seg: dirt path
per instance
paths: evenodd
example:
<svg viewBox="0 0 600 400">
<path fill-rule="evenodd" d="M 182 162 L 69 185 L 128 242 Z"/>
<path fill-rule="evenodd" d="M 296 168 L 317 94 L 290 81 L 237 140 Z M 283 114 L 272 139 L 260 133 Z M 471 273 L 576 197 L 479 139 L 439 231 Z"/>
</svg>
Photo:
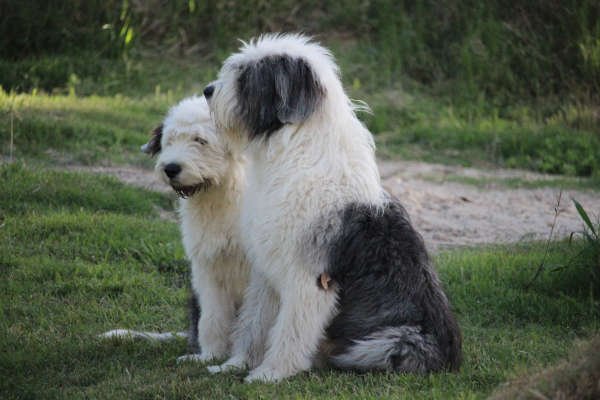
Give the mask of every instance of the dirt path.
<svg viewBox="0 0 600 400">
<path fill-rule="evenodd" d="M 498 185 L 483 187 L 444 181 L 444 176 L 454 176 L 486 180 L 515 178 L 538 181 L 552 179 L 551 176 L 516 170 L 502 170 L 486 171 L 470 168 L 413 162 L 379 162 L 384 186 L 402 201 L 416 226 L 432 249 L 489 243 L 506 243 L 529 239 L 546 239 L 550 233 L 560 192 L 560 188 L 516 189 Z M 600 211 L 600 193 L 592 191 L 563 190 L 554 232 L 557 237 L 564 237 L 581 230 L 583 225 L 570 198 L 575 198 L 590 212 L 597 216 Z"/>
<path fill-rule="evenodd" d="M 383 184 L 387 190 L 400 199 L 410 214 L 413 222 L 424 238 L 431 250 L 448 247 L 463 246 L 491 243 L 506 243 L 529 239 L 544 239 L 548 237 L 555 217 L 555 210 L 560 188 L 516 189 L 498 185 L 482 187 L 445 181 L 444 177 L 450 176 L 484 180 L 517 178 L 525 180 L 546 180 L 552 177 L 526 171 L 510 170 L 496 170 L 492 171 L 407 161 L 379 161 Z M 590 212 L 597 216 L 600 211 L 600 193 L 592 191 L 564 190 L 562 196 L 554 230 L 556 237 L 566 237 L 572 232 L 581 231 L 583 226 L 570 198 L 576 198 Z M 152 171 L 129 167 L 97 167 L 89 168 L 73 167 L 73 169 L 110 174 L 129 184 L 153 190 L 168 192 L 169 188 L 158 181 Z"/>
</svg>

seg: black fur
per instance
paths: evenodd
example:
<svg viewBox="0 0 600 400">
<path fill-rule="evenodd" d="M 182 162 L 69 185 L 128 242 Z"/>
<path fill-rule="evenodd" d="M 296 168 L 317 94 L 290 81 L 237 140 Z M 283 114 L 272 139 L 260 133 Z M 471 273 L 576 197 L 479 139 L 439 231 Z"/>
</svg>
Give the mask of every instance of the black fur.
<svg viewBox="0 0 600 400">
<path fill-rule="evenodd" d="M 189 320 L 188 341 L 188 346 L 189 352 L 195 354 L 200 352 L 198 341 L 198 324 L 200 317 L 200 307 L 197 296 L 192 289 L 192 293 L 189 299 L 188 304 L 188 316 Z"/>
<path fill-rule="evenodd" d="M 319 105 L 324 95 L 324 91 L 307 62 L 301 58 L 295 58 L 285 55 L 265 57 L 244 67 L 238 78 L 238 111 L 249 132 L 251 139 L 263 136 L 268 138 L 271 134 L 286 124 L 301 123 L 311 115 Z"/>
<path fill-rule="evenodd" d="M 393 335 L 393 351 L 385 357 L 389 368 L 409 372 L 430 372 L 444 369 L 457 371 L 461 362 L 461 333 L 429 259 L 422 238 L 411 226 L 407 213 L 397 201 L 390 201 L 383 209 L 363 204 L 349 204 L 342 213 L 342 225 L 339 235 L 332 241 L 329 256 L 329 274 L 340 287 L 338 313 L 327 330 L 327 335 L 333 346 L 332 355 L 340 355 L 349 350 L 356 340 L 370 340 L 390 327 L 401 333 Z M 414 358 L 406 362 L 406 354 Z"/>
<path fill-rule="evenodd" d="M 161 151 L 161 142 L 163 131 L 163 124 L 162 123 L 152 131 L 152 136 L 148 143 L 143 146 L 142 149 L 143 152 L 152 155 L 150 156 L 154 156 Z"/>
</svg>

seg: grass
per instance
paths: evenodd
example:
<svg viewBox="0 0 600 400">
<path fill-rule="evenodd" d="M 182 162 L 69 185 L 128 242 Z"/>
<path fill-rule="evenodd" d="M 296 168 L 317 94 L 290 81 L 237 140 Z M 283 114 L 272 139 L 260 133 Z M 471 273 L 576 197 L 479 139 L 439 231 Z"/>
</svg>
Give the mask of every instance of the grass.
<svg viewBox="0 0 600 400">
<path fill-rule="evenodd" d="M 160 208 L 171 209 L 171 200 L 162 195 L 128 187 L 111 178 L 38 169 L 28 164 L 18 163 L 0 165 L 0 174 L 5 188 L 0 194 L 0 375 L 1 398 L 265 398 L 371 398 L 392 397 L 415 398 L 481 398 L 492 392 L 499 384 L 531 368 L 541 368 L 566 356 L 576 339 L 589 337 L 600 328 L 599 290 L 578 269 L 546 270 L 528 290 L 523 289 L 544 255 L 544 245 L 532 243 L 444 252 L 435 259 L 463 330 L 465 359 L 461 373 L 420 376 L 389 374 L 356 374 L 325 370 L 302 374 L 279 385 L 243 384 L 240 375 L 210 376 L 201 365 L 176 365 L 175 358 L 186 350 L 184 340 L 164 344 L 98 340 L 96 334 L 117 327 L 154 330 L 180 330 L 186 325 L 184 305 L 187 291 L 187 265 L 181 248 L 177 225 L 159 218 Z M 566 264 L 582 243 L 571 243 L 557 243 L 546 257 L 546 266 Z"/>
<path fill-rule="evenodd" d="M 380 157 L 399 157 L 465 165 L 515 167 L 550 173 L 593 178 L 592 182 L 595 187 L 600 173 L 600 135 L 596 130 L 594 111 L 586 106 L 559 105 L 543 111 L 531 106 L 517 106 L 500 110 L 493 105 L 457 103 L 409 81 L 405 88 L 385 89 L 361 84 L 366 72 L 351 67 L 344 71 L 344 81 L 352 97 L 366 100 L 373 107 L 374 115 L 360 115 L 375 135 Z M 3 156 L 65 164 L 149 164 L 138 151 L 151 129 L 159 123 L 170 106 L 183 97 L 201 91 L 204 84 L 215 77 L 216 63 L 201 65 L 190 59 L 171 64 L 164 61 L 148 58 L 128 62 L 132 66 L 122 70 L 116 65 L 96 77 L 79 78 L 50 94 L 35 90 L 28 93 L 0 92 L 0 150 Z M 343 55 L 342 66 L 358 48 L 347 49 L 338 43 L 339 54 Z"/>
<path fill-rule="evenodd" d="M 600 378 L 600 354 L 597 350 L 600 345 L 600 336 L 595 336 L 591 340 L 579 343 L 566 360 L 562 361 L 558 364 L 535 373 L 519 377 L 504 385 L 492 395 L 492 400 L 511 399 L 538 399 L 542 398 L 589 399 L 600 397 L 600 388 L 597 383 Z"/>
<path fill-rule="evenodd" d="M 449 182 L 453 182 L 473 186 L 484 189 L 495 188 L 522 189 L 553 188 L 586 190 L 591 190 L 596 191 L 600 190 L 600 180 L 596 179 L 561 176 L 556 178 L 550 177 L 526 179 L 515 177 L 498 178 L 496 177 L 474 177 L 451 174 L 437 175 L 432 174 L 430 175 L 421 175 L 420 179 L 438 183 Z"/>
<path fill-rule="evenodd" d="M 210 377 L 202 366 L 173 362 L 187 347 L 183 340 L 158 345 L 144 342 L 100 341 L 96 334 L 117 327 L 153 330 L 180 330 L 186 325 L 184 305 L 187 296 L 188 272 L 176 224 L 160 217 L 174 208 L 170 197 L 129 187 L 109 177 L 57 171 L 57 165 L 150 165 L 151 161 L 138 151 L 170 106 L 183 97 L 198 92 L 214 78 L 221 62 L 237 45 L 235 37 L 248 38 L 260 31 L 297 30 L 313 33 L 336 54 L 350 97 L 367 101 L 374 113 L 360 116 L 375 135 L 379 157 L 414 159 L 471 166 L 520 168 L 560 175 L 545 180 L 472 178 L 450 175 L 443 179 L 480 186 L 600 188 L 600 121 L 597 95 L 600 82 L 599 8 L 594 1 L 517 2 L 510 8 L 496 1 L 480 5 L 451 1 L 443 7 L 432 7 L 429 0 L 413 2 L 345 0 L 341 2 L 285 1 L 272 5 L 259 1 L 230 6 L 227 1 L 175 1 L 157 15 L 155 2 L 104 1 L 81 6 L 68 0 L 59 0 L 46 8 L 11 0 L 0 11 L 0 80 L 0 322 L 0 398 L 332 398 L 482 398 L 495 391 L 503 381 L 518 382 L 519 375 L 542 369 L 571 379 L 553 364 L 568 354 L 574 342 L 596 335 L 600 328 L 597 235 L 553 244 L 547 254 L 544 244 L 532 243 L 447 251 L 436 256 L 437 265 L 463 329 L 465 360 L 461 373 L 424 376 L 343 373 L 327 370 L 302 374 L 279 385 L 241 384 L 241 375 Z M 543 259 L 545 268 L 530 288 L 524 289 Z M 536 375 L 521 386 L 543 388 Z"/>
<path fill-rule="evenodd" d="M 564 105 L 541 110 L 531 106 L 509 106 L 502 108 L 487 104 L 468 104 L 455 103 L 433 95 L 422 89 L 414 88 L 383 92 L 378 92 L 364 98 L 373 108 L 373 115 L 365 118 L 368 125 L 375 134 L 381 155 L 393 158 L 399 155 L 405 158 L 418 158 L 434 162 L 451 162 L 469 166 L 486 164 L 510 168 L 520 168 L 546 173 L 585 177 L 598 176 L 600 155 L 599 151 L 600 137 L 592 121 L 585 116 L 594 111 L 583 106 L 575 108 Z"/>
<path fill-rule="evenodd" d="M 591 0 L 566 0 L 555 2 L 514 0 L 509 6 L 500 0 L 476 4 L 457 0 L 447 0 L 438 8 L 429 0 L 396 1 L 392 0 L 318 2 L 314 0 L 284 0 L 268 3 L 258 0 L 233 3 L 229 0 L 179 1 L 165 5 L 159 0 L 149 0 L 143 3 L 124 0 L 110 0 L 83 5 L 73 0 L 53 0 L 52 6 L 24 3 L 17 0 L 4 1 L 0 21 L 0 51 L 6 60 L 22 60 L 30 56 L 43 57 L 60 53 L 77 54 L 84 51 L 116 58 L 120 56 L 129 57 L 148 48 L 158 48 L 162 57 L 179 58 L 185 54 L 211 54 L 231 51 L 237 38 L 248 38 L 263 32 L 302 31 L 328 38 L 335 36 L 360 42 L 360 49 L 352 58 L 356 67 L 372 70 L 370 81 L 376 81 L 379 88 L 386 87 L 404 74 L 424 84 L 449 82 L 457 97 L 483 93 L 506 99 L 542 97 L 551 94 L 597 95 L 600 87 L 600 27 L 598 2 Z M 0 64 L 0 84 L 12 88 L 18 86 L 27 92 L 38 83 L 69 79 L 69 68 L 54 68 L 51 74 L 42 74 L 33 67 L 11 71 Z M 78 70 L 95 71 L 94 63 L 86 59 L 68 65 L 79 64 Z"/>
<path fill-rule="evenodd" d="M 600 85 L 600 7 L 596 1 L 566 0 L 549 4 L 543 1 L 492 1 L 474 5 L 469 2 L 450 0 L 432 8 L 432 0 L 316 2 L 312 0 L 286 0 L 268 3 L 261 0 L 232 3 L 224 0 L 171 2 L 167 7 L 158 0 L 140 2 L 113 0 L 82 5 L 72 0 L 55 0 L 52 6 L 24 5 L 22 1 L 9 0 L 0 11 L 0 84 L 8 94 L 0 96 L 0 150 L 4 156 L 15 150 L 17 155 L 49 159 L 45 145 L 60 153 L 57 157 L 80 163 L 132 162 L 141 134 L 158 121 L 168 106 L 182 97 L 201 90 L 204 84 L 214 79 L 221 61 L 238 46 L 237 38 L 249 39 L 261 32 L 300 31 L 314 35 L 332 49 L 343 72 L 344 83 L 354 98 L 368 101 L 375 114 L 362 116 L 377 138 L 381 156 L 414 158 L 471 165 L 495 165 L 597 179 L 600 175 L 600 114 L 598 110 Z M 14 128 L 16 150 L 10 146 L 11 120 Z M 99 158 L 92 148 L 96 145 L 108 159 Z M 39 99 L 41 91 L 61 96 Z M 125 144 L 125 154 L 114 150 Z M 79 104 L 86 104 L 87 110 L 78 110 Z"/>
<path fill-rule="evenodd" d="M 120 96 L 106 97 L 93 96 L 82 98 L 70 96 L 51 96 L 44 94 L 31 94 L 10 95 L 0 92 L 0 104 L 4 107 L 3 120 L 0 129 L 0 134 L 4 139 L 11 136 L 11 125 L 8 120 L 12 117 L 13 155 L 18 158 L 25 158 L 57 162 L 61 164 L 73 163 L 86 164 L 117 163 L 139 163 L 142 159 L 138 147 L 146 141 L 151 129 L 160 122 L 170 103 L 174 101 L 171 95 L 160 95 L 142 100 L 136 100 Z M 2 148 L 5 155 L 10 153 L 10 142 L 4 142 Z"/>
</svg>

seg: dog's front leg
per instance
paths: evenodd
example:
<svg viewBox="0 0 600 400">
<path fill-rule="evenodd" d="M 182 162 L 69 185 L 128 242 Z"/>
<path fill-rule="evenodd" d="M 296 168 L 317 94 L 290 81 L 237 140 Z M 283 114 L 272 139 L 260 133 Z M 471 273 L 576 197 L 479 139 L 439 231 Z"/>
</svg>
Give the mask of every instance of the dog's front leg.
<svg viewBox="0 0 600 400">
<path fill-rule="evenodd" d="M 274 290 L 267 282 L 263 275 L 256 271 L 252 271 L 249 285 L 245 293 L 243 302 L 237 322 L 234 330 L 232 355 L 223 365 L 207 367 L 211 373 L 216 373 L 242 369 L 246 367 L 253 368 L 262 362 L 265 352 L 265 345 L 268 332 L 273 324 L 279 308 L 279 297 Z"/>
<path fill-rule="evenodd" d="M 274 326 L 270 329 L 269 336 L 268 349 L 262 364 L 250 372 L 245 382 L 259 381 L 274 382 L 311 368 L 312 362 L 325 328 L 334 313 L 336 301 L 336 291 L 332 290 L 327 291 L 319 289 L 313 276 L 308 274 L 301 279 L 296 277 L 288 282 L 294 282 L 294 286 L 281 291 L 281 307 Z"/>
</svg>

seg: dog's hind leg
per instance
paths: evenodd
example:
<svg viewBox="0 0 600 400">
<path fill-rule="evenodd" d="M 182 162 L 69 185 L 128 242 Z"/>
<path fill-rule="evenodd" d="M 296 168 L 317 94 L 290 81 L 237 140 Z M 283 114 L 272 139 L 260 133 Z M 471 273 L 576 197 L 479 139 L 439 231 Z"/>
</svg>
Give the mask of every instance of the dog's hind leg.
<svg viewBox="0 0 600 400">
<path fill-rule="evenodd" d="M 324 329 L 330 320 L 336 305 L 336 290 L 321 290 L 315 282 L 315 278 L 307 272 L 304 276 L 286 280 L 290 282 L 294 282 L 294 286 L 286 288 L 280 292 L 281 300 L 281 307 L 274 326 L 270 329 L 269 336 L 268 349 L 262 364 L 250 372 L 245 382 L 259 381 L 274 382 L 311 368 L 313 359 L 323 335 Z"/>
<path fill-rule="evenodd" d="M 224 364 L 207 367 L 211 373 L 225 372 L 242 369 L 247 367 L 252 368 L 260 364 L 264 356 L 266 339 L 269 330 L 272 325 L 279 309 L 279 297 L 273 288 L 269 286 L 263 275 L 256 271 L 252 271 L 249 285 L 244 296 L 243 302 L 233 335 L 233 345 L 231 357 Z"/>
</svg>

